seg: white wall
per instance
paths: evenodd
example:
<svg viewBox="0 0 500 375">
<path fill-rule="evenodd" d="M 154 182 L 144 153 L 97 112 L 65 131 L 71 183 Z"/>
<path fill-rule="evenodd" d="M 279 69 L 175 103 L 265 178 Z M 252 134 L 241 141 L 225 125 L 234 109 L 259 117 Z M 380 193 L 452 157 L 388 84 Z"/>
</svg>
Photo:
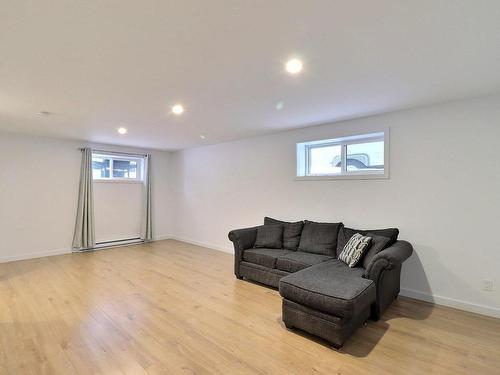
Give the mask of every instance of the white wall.
<svg viewBox="0 0 500 375">
<path fill-rule="evenodd" d="M 404 265 L 402 284 L 404 294 L 483 313 L 500 316 L 500 244 L 496 236 L 500 225 L 500 96 L 492 96 L 320 126 L 176 152 L 173 156 L 173 178 L 176 182 L 175 189 L 173 233 L 176 237 L 227 251 L 233 251 L 227 236 L 229 230 L 261 223 L 265 215 L 287 220 L 306 219 L 322 221 L 342 221 L 348 226 L 356 228 L 378 228 L 397 226 L 401 232 L 400 238 L 409 240 L 415 247 L 415 254 Z M 365 132 L 390 126 L 390 180 L 295 181 L 295 142 L 341 136 L 353 132 Z M 482 279 L 494 279 L 496 292 L 483 292 L 479 286 Z"/>
<path fill-rule="evenodd" d="M 70 252 L 75 222 L 76 208 L 81 158 L 81 153 L 77 150 L 86 143 L 0 133 L 0 261 L 14 260 L 59 253 Z M 167 208 L 171 206 L 170 181 L 169 174 L 171 153 L 158 151 L 150 151 L 152 155 L 152 178 L 154 226 L 155 237 L 166 237 L 171 231 L 171 214 Z M 120 199 L 105 193 L 106 186 L 96 186 L 96 200 L 105 200 Z M 134 152 L 144 152 L 144 150 L 101 145 L 91 145 L 100 149 Z M 108 208 L 107 213 L 113 218 L 121 213 Z M 110 232 L 118 229 L 108 228 Z"/>
</svg>

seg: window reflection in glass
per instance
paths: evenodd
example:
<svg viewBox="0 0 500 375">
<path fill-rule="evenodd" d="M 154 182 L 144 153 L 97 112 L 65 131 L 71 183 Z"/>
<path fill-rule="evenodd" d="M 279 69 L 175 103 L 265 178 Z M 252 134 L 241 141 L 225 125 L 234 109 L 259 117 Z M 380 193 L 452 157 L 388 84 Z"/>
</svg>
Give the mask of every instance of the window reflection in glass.
<svg viewBox="0 0 500 375">
<path fill-rule="evenodd" d="M 309 173 L 313 175 L 326 174 L 332 174 L 341 173 L 341 167 L 340 163 L 333 163 L 332 160 L 341 160 L 341 145 L 333 145 L 331 146 L 314 147 L 309 149 Z"/>
<path fill-rule="evenodd" d="M 348 144 L 346 153 L 347 157 L 347 171 L 366 170 L 384 170 L 384 141 L 377 141 L 375 142 L 370 142 L 355 144 Z"/>
<path fill-rule="evenodd" d="M 110 176 L 110 159 L 105 159 L 107 158 L 93 156 L 92 161 L 92 166 L 93 178 L 96 179 L 109 178 Z"/>
</svg>

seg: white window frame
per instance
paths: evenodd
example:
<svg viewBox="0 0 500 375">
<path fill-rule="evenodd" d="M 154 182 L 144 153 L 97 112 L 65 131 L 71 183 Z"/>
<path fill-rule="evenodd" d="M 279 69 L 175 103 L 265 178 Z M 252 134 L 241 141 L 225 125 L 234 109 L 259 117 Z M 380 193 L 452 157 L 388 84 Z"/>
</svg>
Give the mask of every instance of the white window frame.
<svg viewBox="0 0 500 375">
<path fill-rule="evenodd" d="M 97 157 L 101 157 L 106 159 L 110 159 L 110 177 L 98 178 L 93 178 L 93 182 L 130 183 L 143 183 L 144 177 L 144 162 L 145 158 L 140 156 L 134 155 L 120 154 L 116 154 L 112 152 L 101 152 L 97 151 L 92 153 L 92 158 Z M 137 178 L 129 178 L 113 177 L 113 166 L 114 160 L 118 160 L 137 161 Z"/>
<path fill-rule="evenodd" d="M 296 180 L 320 180 L 343 179 L 389 179 L 389 129 L 363 134 L 351 135 L 331 139 L 327 139 L 297 143 L 296 146 Z M 347 169 L 347 149 L 348 145 L 374 142 L 378 141 L 384 141 L 384 170 L 359 170 L 355 171 Z M 310 174 L 310 153 L 311 149 L 322 147 L 328 147 L 331 146 L 341 146 L 341 172 L 329 174 Z"/>
</svg>

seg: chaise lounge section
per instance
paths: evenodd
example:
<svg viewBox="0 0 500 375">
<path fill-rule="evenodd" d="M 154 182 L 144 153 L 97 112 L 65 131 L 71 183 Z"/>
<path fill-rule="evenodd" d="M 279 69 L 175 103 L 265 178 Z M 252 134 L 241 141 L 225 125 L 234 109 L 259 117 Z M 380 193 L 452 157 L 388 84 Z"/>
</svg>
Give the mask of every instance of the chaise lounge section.
<svg viewBox="0 0 500 375">
<path fill-rule="evenodd" d="M 356 329 L 370 318 L 370 309 L 376 298 L 375 285 L 373 281 L 361 277 L 361 272 L 354 276 L 344 265 L 341 261 L 335 259 L 311 267 L 283 278 L 280 283 L 280 293 L 283 298 L 283 313 L 282 318 L 287 328 L 298 328 L 327 340 L 338 348 L 349 338 Z"/>
<path fill-rule="evenodd" d="M 368 319 L 378 320 L 400 291 L 401 264 L 412 254 L 412 244 L 397 239 L 399 231 L 395 228 L 372 230 L 358 230 L 344 227 L 343 223 L 317 223 L 309 221 L 290 223 L 265 217 L 263 226 L 234 230 L 229 233 L 229 239 L 233 242 L 235 253 L 234 271 L 237 278 L 255 281 L 278 289 L 283 299 L 283 311 L 282 318 L 287 328 L 297 328 L 325 339 L 338 348 Z M 348 242 L 356 233 L 371 238 L 370 245 L 355 267 L 351 267 L 338 258 Z M 280 232 L 281 226 L 281 238 L 277 237 Z"/>
</svg>

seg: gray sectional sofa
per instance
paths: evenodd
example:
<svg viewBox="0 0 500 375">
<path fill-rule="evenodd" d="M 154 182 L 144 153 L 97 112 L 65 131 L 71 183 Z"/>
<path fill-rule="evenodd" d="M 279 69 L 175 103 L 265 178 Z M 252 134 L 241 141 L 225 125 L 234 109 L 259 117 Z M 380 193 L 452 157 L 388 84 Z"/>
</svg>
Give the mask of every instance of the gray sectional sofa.
<svg viewBox="0 0 500 375">
<path fill-rule="evenodd" d="M 372 230 L 358 230 L 346 227 L 341 223 L 319 223 L 308 221 L 286 222 L 266 217 L 262 226 L 234 230 L 229 233 L 229 239 L 233 242 L 235 253 L 234 273 L 238 279 L 247 279 L 278 288 L 283 300 L 282 318 L 287 328 L 296 328 L 326 339 L 336 348 L 341 347 L 357 328 L 369 319 L 378 320 L 384 311 L 397 296 L 400 290 L 401 265 L 412 253 L 412 247 L 409 242 L 398 240 L 399 231 L 395 228 Z M 356 232 L 372 238 L 370 245 L 355 267 L 350 267 L 338 258 L 346 243 Z"/>
</svg>

